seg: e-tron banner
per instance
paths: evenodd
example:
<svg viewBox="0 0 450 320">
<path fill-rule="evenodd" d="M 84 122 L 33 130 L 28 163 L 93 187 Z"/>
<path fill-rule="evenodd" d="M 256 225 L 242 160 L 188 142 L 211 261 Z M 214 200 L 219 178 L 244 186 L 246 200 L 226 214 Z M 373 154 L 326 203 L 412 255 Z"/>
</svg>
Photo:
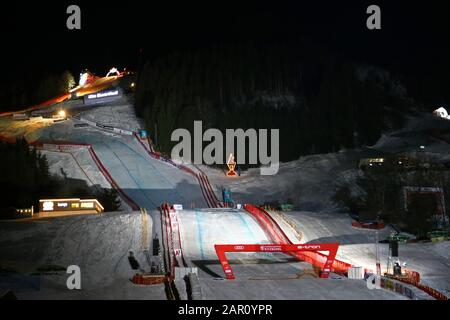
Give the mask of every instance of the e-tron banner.
<svg viewBox="0 0 450 320">
<path fill-rule="evenodd" d="M 238 244 L 230 245 L 224 244 L 218 245 L 214 245 L 216 252 L 227 279 L 235 279 L 235 277 L 227 259 L 225 253 L 228 252 L 281 252 L 285 253 L 292 252 L 309 252 L 328 251 L 329 253 L 323 266 L 322 267 L 322 271 L 320 275 L 321 278 L 328 278 L 332 266 L 335 260 L 339 245 L 338 243 L 329 243 L 325 244 L 263 244 L 265 245 L 257 244 Z"/>
</svg>

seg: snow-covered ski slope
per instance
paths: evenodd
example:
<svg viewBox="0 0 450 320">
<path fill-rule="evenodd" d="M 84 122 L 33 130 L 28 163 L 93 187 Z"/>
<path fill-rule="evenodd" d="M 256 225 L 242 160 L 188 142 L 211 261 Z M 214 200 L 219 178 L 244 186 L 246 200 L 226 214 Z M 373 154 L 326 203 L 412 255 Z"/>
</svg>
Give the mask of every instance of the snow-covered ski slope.
<svg viewBox="0 0 450 320">
<path fill-rule="evenodd" d="M 183 204 L 186 207 L 208 207 L 198 181 L 195 177 L 164 162 L 150 157 L 143 146 L 137 141 L 136 137 L 117 134 L 91 126 L 78 128 L 73 126 L 80 122 L 75 119 L 53 124 L 51 120 L 42 124 L 33 120 L 15 121 L 8 117 L 1 117 L 0 125 L 2 134 L 8 138 L 25 137 L 29 143 L 40 141 L 49 141 L 53 143 L 62 143 L 66 142 L 88 144 L 92 146 L 99 159 L 117 184 L 138 206 L 153 210 L 164 202 Z M 83 179 L 90 185 L 96 184 L 107 188 L 109 184 L 101 175 L 86 150 L 74 150 L 71 154 L 65 153 L 58 153 L 43 151 L 49 158 L 50 171 L 55 174 L 63 175 L 62 169 L 68 178 Z M 132 104 L 125 104 L 110 106 L 110 105 L 85 108 L 71 108 L 69 112 L 73 114 L 80 112 L 83 117 L 95 122 L 128 130 L 137 131 L 141 126 L 134 113 Z"/>
<path fill-rule="evenodd" d="M 88 120 L 95 122 L 99 122 L 103 124 L 118 128 L 127 129 L 127 130 L 136 131 L 142 127 L 141 122 L 136 116 L 132 104 L 126 104 L 127 100 L 126 98 L 123 98 L 123 104 L 115 105 L 109 105 L 96 107 L 79 113 L 79 116 Z"/>
<path fill-rule="evenodd" d="M 216 209 L 212 210 L 206 209 L 199 209 L 197 210 L 185 210 L 179 211 L 179 218 L 181 229 L 181 235 L 184 255 L 191 260 L 217 260 L 217 256 L 214 249 L 215 244 L 263 243 L 271 243 L 258 224 L 248 213 L 243 210 L 227 209 Z M 241 259 L 245 254 L 240 254 Z"/>
<path fill-rule="evenodd" d="M 178 212 L 180 227 L 182 248 L 183 254 L 189 265 L 197 266 L 203 299 L 224 299 L 228 300 L 249 299 L 404 299 L 400 296 L 384 290 L 369 290 L 363 281 L 351 280 L 342 277 L 326 279 L 315 278 L 312 267 L 308 263 L 297 261 L 288 255 L 277 253 L 229 253 L 227 256 L 236 276 L 236 280 L 223 280 L 224 274 L 214 249 L 214 244 L 263 244 L 271 242 L 253 217 L 246 210 L 224 209 L 202 209 L 200 210 L 183 210 Z"/>
<path fill-rule="evenodd" d="M 44 130 L 39 130 L 34 133 L 34 140 L 49 141 L 69 141 L 77 143 L 91 144 L 100 160 L 121 189 L 141 207 L 153 210 L 165 202 L 182 204 L 186 207 L 207 207 L 198 182 L 194 177 L 162 161 L 156 160 L 149 156 L 142 145 L 138 142 L 134 136 L 126 136 L 102 131 L 95 128 L 75 128 L 73 120 L 68 120 L 63 123 L 58 123 Z M 59 169 L 53 169 L 56 173 Z"/>
<path fill-rule="evenodd" d="M 69 152 L 65 152 L 44 150 L 40 150 L 41 154 L 46 156 L 49 166 L 50 173 L 54 175 L 62 175 L 64 171 L 67 177 L 86 181 L 88 186 L 99 186 L 105 188 L 109 188 L 111 187 L 109 183 L 98 169 L 88 151 L 86 148 L 80 148 L 78 149 L 74 149 Z"/>
<path fill-rule="evenodd" d="M 201 280 L 203 298 L 207 299 L 230 300 L 293 300 L 406 300 L 406 298 L 392 292 L 383 290 L 369 290 L 364 281 L 343 278 L 339 279 L 321 279 L 303 278 L 295 279 L 286 277 L 282 277 L 270 279 L 259 278 L 239 279 L 229 281 L 221 281 L 210 279 Z M 232 268 L 242 274 L 242 270 L 238 268 L 244 265 L 237 265 Z M 245 265 L 249 268 L 257 268 L 261 265 Z"/>
</svg>

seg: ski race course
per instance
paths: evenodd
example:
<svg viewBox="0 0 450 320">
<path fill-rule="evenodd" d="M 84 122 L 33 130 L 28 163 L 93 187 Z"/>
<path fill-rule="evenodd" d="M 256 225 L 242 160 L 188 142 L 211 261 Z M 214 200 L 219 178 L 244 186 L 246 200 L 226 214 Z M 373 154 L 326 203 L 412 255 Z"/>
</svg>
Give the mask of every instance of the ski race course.
<svg viewBox="0 0 450 320">
<path fill-rule="evenodd" d="M 115 109 L 109 106 L 88 110 L 71 119 L 50 125 L 36 125 L 29 129 L 23 121 L 14 135 L 15 127 L 4 118 L 0 118 L 0 125 L 8 128 L 12 136 L 24 136 L 47 157 L 52 174 L 60 174 L 62 167 L 68 177 L 85 180 L 88 184 L 117 189 L 122 202 L 122 213 L 109 213 L 93 216 L 82 216 L 23 222 L 6 222 L 0 224 L 0 236 L 2 263 L 6 261 L 17 271 L 29 273 L 44 265 L 79 265 L 87 277 L 82 279 L 85 290 L 75 293 L 67 292 L 62 296 L 65 278 L 64 272 L 55 276 L 43 276 L 40 291 L 34 291 L 25 285 L 18 289 L 19 298 L 77 298 L 166 299 L 167 295 L 163 284 L 148 286 L 134 285 L 130 280 L 136 271 L 131 269 L 126 256 L 133 251 L 142 271 L 148 272 L 150 268 L 149 253 L 152 249 L 151 240 L 158 236 L 162 245 L 162 257 L 166 271 L 171 271 L 172 280 L 178 268 L 196 268 L 200 299 L 408 299 L 403 295 L 385 289 L 369 290 L 365 281 L 349 279 L 342 274 L 352 265 L 360 266 L 369 271 L 375 268 L 374 231 L 353 228 L 349 216 L 337 213 L 308 211 L 284 213 L 264 210 L 251 206 L 244 206 L 239 209 L 221 208 L 218 190 L 227 183 L 213 169 L 201 167 L 208 175 L 195 166 L 179 166 L 159 156 L 145 140 L 140 140 L 135 134 L 123 134 L 106 127 L 115 126 L 134 132 L 140 127 L 135 117 L 124 118 L 122 114 L 131 114 L 132 105 L 126 104 Z M 336 260 L 332 263 L 330 276 L 326 279 L 319 278 L 328 253 L 307 252 L 289 253 L 273 252 L 227 253 L 236 280 L 227 280 L 214 246 L 221 245 L 317 244 L 339 243 Z M 413 250 L 409 245 L 404 251 L 411 267 L 425 275 L 428 284 L 448 292 L 450 280 L 446 272 L 449 266 L 448 243 L 444 243 L 444 248 L 436 247 Z M 240 190 L 236 198 L 243 204 L 247 201 L 262 203 L 267 192 L 286 193 L 286 187 L 274 181 L 268 186 L 249 176 L 241 181 L 247 190 L 266 188 L 263 192 L 246 197 L 237 180 L 230 183 Z M 175 278 L 175 286 L 180 298 L 188 298 L 185 280 Z M 78 128 L 73 125 L 82 122 L 82 118 L 104 124 Z M 408 286 L 419 298 L 432 299 L 427 294 Z M 330 161 L 345 171 L 341 157 Z M 392 230 L 388 227 L 380 232 L 380 239 L 388 236 Z M 387 245 L 381 244 L 382 259 L 387 255 Z M 429 264 L 419 260 L 422 253 L 429 256 Z M 293 170 L 289 165 L 282 165 L 281 176 L 284 169 Z M 175 204 L 182 205 L 183 209 L 170 208 Z"/>
</svg>

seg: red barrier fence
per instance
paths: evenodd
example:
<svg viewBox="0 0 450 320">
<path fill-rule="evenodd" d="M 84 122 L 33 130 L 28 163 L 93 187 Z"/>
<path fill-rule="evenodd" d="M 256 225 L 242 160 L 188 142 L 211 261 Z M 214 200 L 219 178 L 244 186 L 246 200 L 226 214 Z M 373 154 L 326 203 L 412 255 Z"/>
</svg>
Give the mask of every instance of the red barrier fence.
<svg viewBox="0 0 450 320">
<path fill-rule="evenodd" d="M 132 279 L 131 281 L 135 284 L 144 285 L 149 285 L 160 284 L 164 283 L 167 279 L 167 277 L 163 275 L 140 274 L 135 274 Z"/>
<path fill-rule="evenodd" d="M 173 235 L 171 227 L 170 216 L 169 212 L 171 207 L 166 203 L 161 205 L 161 226 L 163 235 L 164 255 L 166 270 L 168 272 L 170 272 L 171 278 L 170 280 L 173 280 L 175 274 L 174 269 L 175 271 L 175 256 L 173 246 Z"/>
<path fill-rule="evenodd" d="M 208 192 L 212 201 L 212 207 L 218 208 L 223 206 L 217 197 L 214 191 L 213 190 L 208 178 L 208 177 L 201 169 L 197 168 L 199 171 L 200 172 L 196 175 L 202 177 L 205 190 Z"/>
<path fill-rule="evenodd" d="M 8 136 L 0 135 L 0 141 L 3 141 L 9 143 L 15 143 L 16 141 L 16 139 L 17 138 Z"/>
<path fill-rule="evenodd" d="M 213 192 L 208 180 L 207 176 L 202 173 L 197 173 L 196 176 L 198 180 L 203 193 L 207 200 L 208 205 L 212 208 L 216 208 L 220 207 L 220 204 L 216 197 L 214 192 Z"/>
<path fill-rule="evenodd" d="M 91 145 L 83 143 L 78 143 L 67 141 L 57 140 L 59 141 L 49 140 L 38 140 L 40 141 L 35 141 L 28 144 L 30 145 L 39 148 L 45 148 L 48 146 L 56 148 L 54 149 L 62 150 L 62 148 L 73 147 L 80 147 L 89 148 Z"/>
<path fill-rule="evenodd" d="M 431 296 L 438 300 L 447 301 L 450 299 L 444 294 L 435 289 L 433 289 L 432 287 L 417 283 L 413 284 L 413 285 L 429 294 Z"/>
<path fill-rule="evenodd" d="M 139 210 L 139 206 L 122 190 L 105 167 L 98 157 L 94 150 L 92 145 L 88 144 L 68 142 L 40 141 L 41 142 L 34 142 L 29 144 L 39 149 L 44 149 L 44 151 L 46 147 L 53 147 L 59 151 L 61 151 L 65 148 L 70 147 L 82 147 L 87 148 L 94 162 L 107 181 L 109 182 L 113 189 L 117 191 L 119 195 L 134 211 Z"/>
<path fill-rule="evenodd" d="M 260 208 L 256 206 L 248 204 L 244 204 L 244 209 L 250 213 L 257 221 L 266 234 L 268 235 L 270 239 L 276 243 L 283 244 L 290 244 L 289 238 L 287 236 L 284 232 L 268 214 Z"/>
<path fill-rule="evenodd" d="M 276 252 L 289 253 L 298 257 L 300 252 L 307 252 L 314 253 L 318 251 L 328 251 L 329 253 L 323 266 L 320 276 L 322 278 L 328 278 L 331 267 L 333 264 L 339 245 L 338 243 L 332 243 L 330 244 L 263 244 L 265 245 L 257 244 L 249 244 L 227 245 L 214 245 L 216 253 L 220 261 L 227 279 L 235 279 L 232 269 L 226 257 L 226 252 L 268 252 L 272 253 Z"/>
<path fill-rule="evenodd" d="M 281 244 L 293 244 L 275 220 L 263 209 L 253 205 L 245 204 L 244 209 L 253 215 L 262 228 L 272 241 Z M 307 262 L 318 268 L 322 268 L 327 261 L 327 256 L 319 252 L 298 252 L 296 253 L 290 253 L 290 255 Z M 352 264 L 337 260 L 333 260 L 333 263 L 330 270 L 337 273 L 347 273 Z"/>
<path fill-rule="evenodd" d="M 404 283 L 412 285 L 425 292 L 434 298 L 438 300 L 449 300 L 449 299 L 446 295 L 431 287 L 420 283 L 413 278 L 396 277 L 396 276 L 389 275 L 385 275 L 386 277 L 394 279 Z M 419 276 L 419 281 L 420 279 L 420 274 Z"/>
<path fill-rule="evenodd" d="M 217 197 L 210 184 L 207 175 L 200 171 L 198 174 L 191 169 L 183 165 L 179 165 L 175 163 L 170 159 L 161 156 L 160 153 L 154 151 L 150 141 L 149 142 L 149 150 L 145 145 L 136 133 L 133 134 L 137 140 L 151 158 L 165 162 L 191 175 L 196 178 L 200 186 L 202 193 L 204 199 L 209 208 L 217 208 L 222 207 L 220 202 Z"/>
<path fill-rule="evenodd" d="M 407 269 L 403 269 L 403 273 L 407 276 L 406 277 L 417 283 L 421 282 L 420 281 L 420 273 L 417 272 L 412 270 Z"/>
<path fill-rule="evenodd" d="M 168 203 L 163 203 L 160 208 L 161 208 L 161 219 L 162 223 L 161 225 L 164 237 L 163 243 L 165 248 L 165 254 L 166 266 L 167 270 L 171 273 L 171 280 L 175 279 L 175 267 L 189 267 L 184 257 L 182 249 L 181 235 L 179 227 L 179 223 L 177 214 L 176 210 L 172 209 Z"/>
<path fill-rule="evenodd" d="M 372 223 L 366 222 L 368 223 L 356 221 L 352 221 L 352 226 L 358 228 L 369 229 L 376 230 L 380 230 L 385 228 L 385 223 L 382 221 L 374 223 Z"/>
<path fill-rule="evenodd" d="M 58 103 L 68 99 L 71 97 L 71 94 L 65 94 L 46 101 L 40 104 L 30 107 L 26 109 L 8 112 L 6 112 L 0 113 L 0 117 L 12 115 L 16 113 L 22 113 L 32 111 L 50 106 L 50 105 Z"/>
<path fill-rule="evenodd" d="M 184 257 L 184 255 L 182 249 L 182 242 L 181 237 L 180 226 L 178 218 L 178 212 L 167 204 L 168 211 L 170 222 L 171 230 L 174 236 L 173 239 L 173 245 L 176 262 L 177 267 L 188 267 L 187 263 Z"/>
<path fill-rule="evenodd" d="M 89 146 L 89 151 L 94 161 L 99 169 L 114 189 L 118 192 L 121 197 L 134 211 L 139 210 L 140 207 L 121 189 L 104 166 L 96 154 L 92 146 Z"/>
</svg>

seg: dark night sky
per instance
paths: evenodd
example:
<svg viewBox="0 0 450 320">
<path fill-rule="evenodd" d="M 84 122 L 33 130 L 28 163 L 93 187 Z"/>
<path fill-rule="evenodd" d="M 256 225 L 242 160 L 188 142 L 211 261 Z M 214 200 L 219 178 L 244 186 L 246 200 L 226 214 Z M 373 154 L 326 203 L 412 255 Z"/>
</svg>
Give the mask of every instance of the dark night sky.
<svg viewBox="0 0 450 320">
<path fill-rule="evenodd" d="M 448 70 L 450 29 L 445 5 L 446 1 L 422 1 L 414 2 L 401 0 L 381 1 L 282 1 L 126 1 L 118 2 L 42 1 L 28 2 L 18 1 L 11 7 L 2 7 L 1 29 L 2 55 L 6 56 L 2 67 L 9 76 L 17 76 L 19 70 L 29 70 L 30 75 L 44 71 L 57 71 L 68 69 L 76 73 L 85 66 L 103 75 L 111 65 L 134 67 L 137 63 L 138 48 L 144 48 L 145 57 L 151 59 L 178 49 L 203 47 L 219 42 L 253 39 L 264 41 L 305 38 L 357 60 L 387 67 L 392 70 L 406 73 L 417 72 L 436 72 L 446 64 Z M 72 3 L 80 5 L 82 12 L 82 31 L 70 31 L 66 29 L 66 7 Z M 369 4 L 379 4 L 382 10 L 382 31 L 369 31 L 365 26 L 367 16 L 365 12 Z"/>
</svg>

